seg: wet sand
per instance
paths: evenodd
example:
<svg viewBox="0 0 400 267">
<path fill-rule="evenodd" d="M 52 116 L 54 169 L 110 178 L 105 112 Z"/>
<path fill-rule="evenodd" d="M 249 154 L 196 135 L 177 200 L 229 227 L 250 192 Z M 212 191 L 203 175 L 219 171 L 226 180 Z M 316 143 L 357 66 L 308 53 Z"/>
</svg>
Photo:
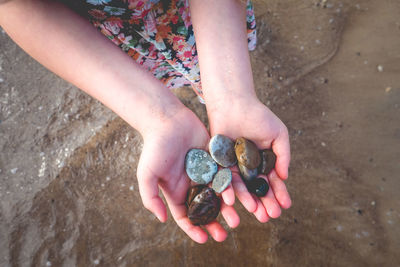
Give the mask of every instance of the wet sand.
<svg viewBox="0 0 400 267">
<path fill-rule="evenodd" d="M 198 245 L 187 238 L 171 219 L 162 225 L 141 204 L 135 174 L 142 144 L 138 133 L 100 104 L 47 71 L 18 48 L 4 33 L 0 33 L 0 214 L 0 266 L 154 266 L 243 265 L 266 266 L 400 266 L 400 208 L 400 29 L 400 1 L 293 1 L 263 0 L 256 3 L 259 43 L 257 49 L 251 54 L 257 93 L 261 100 L 286 123 L 290 131 L 292 161 L 287 185 L 293 200 L 293 207 L 283 212 L 279 218 L 262 225 L 239 204 L 235 204 L 241 218 L 240 227 L 228 230 L 230 234 L 224 244 L 209 240 L 205 245 Z M 190 90 L 184 88 L 175 93 L 207 124 L 206 111 Z"/>
</svg>

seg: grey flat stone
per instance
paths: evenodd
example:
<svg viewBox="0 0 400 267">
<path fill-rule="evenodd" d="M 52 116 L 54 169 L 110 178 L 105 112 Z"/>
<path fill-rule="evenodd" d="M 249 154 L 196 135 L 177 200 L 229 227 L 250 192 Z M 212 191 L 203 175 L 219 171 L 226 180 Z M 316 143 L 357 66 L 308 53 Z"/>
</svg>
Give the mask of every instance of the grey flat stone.
<svg viewBox="0 0 400 267">
<path fill-rule="evenodd" d="M 212 137 L 209 144 L 209 149 L 211 157 L 220 165 L 223 167 L 230 167 L 236 164 L 237 161 L 235 153 L 234 145 L 235 145 L 233 141 L 227 137 L 219 134 Z"/>
<path fill-rule="evenodd" d="M 246 182 L 248 182 L 254 179 L 258 176 L 259 172 L 259 168 L 251 169 L 249 169 L 243 165 L 239 163 L 238 165 L 242 179 Z"/>
<path fill-rule="evenodd" d="M 191 180 L 199 184 L 207 184 L 212 181 L 214 174 L 218 171 L 218 167 L 216 163 L 206 151 L 199 149 L 191 149 L 187 154 L 185 160 L 185 169 L 187 174 Z"/>
<path fill-rule="evenodd" d="M 213 180 L 212 187 L 217 193 L 221 193 L 222 192 L 228 187 L 232 180 L 232 174 L 230 169 L 226 168 L 219 170 L 216 174 Z"/>
</svg>

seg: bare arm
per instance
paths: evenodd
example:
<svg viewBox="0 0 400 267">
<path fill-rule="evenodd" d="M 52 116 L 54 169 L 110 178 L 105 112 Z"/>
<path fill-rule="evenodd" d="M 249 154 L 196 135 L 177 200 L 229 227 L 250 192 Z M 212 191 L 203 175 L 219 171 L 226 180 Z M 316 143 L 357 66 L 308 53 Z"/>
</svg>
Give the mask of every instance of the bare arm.
<svg viewBox="0 0 400 267">
<path fill-rule="evenodd" d="M 196 40 L 196 45 L 199 57 L 201 73 L 201 78 L 205 99 L 208 109 L 212 109 L 220 103 L 221 96 L 228 97 L 227 101 L 239 97 L 243 98 L 256 97 L 254 90 L 253 79 L 251 68 L 247 42 L 246 17 L 245 1 L 237 0 L 190 0 L 190 6 L 191 14 Z"/>
<path fill-rule="evenodd" d="M 13 40 L 29 54 L 49 69 L 103 103 L 114 111 L 132 126 L 144 134 L 148 131 L 154 130 L 154 126 L 164 122 L 185 108 L 173 94 L 165 88 L 163 84 L 128 56 L 118 47 L 108 40 L 87 21 L 55 1 L 43 1 L 33 0 L 29 1 L 15 0 L 0 5 L 0 24 Z"/>
</svg>

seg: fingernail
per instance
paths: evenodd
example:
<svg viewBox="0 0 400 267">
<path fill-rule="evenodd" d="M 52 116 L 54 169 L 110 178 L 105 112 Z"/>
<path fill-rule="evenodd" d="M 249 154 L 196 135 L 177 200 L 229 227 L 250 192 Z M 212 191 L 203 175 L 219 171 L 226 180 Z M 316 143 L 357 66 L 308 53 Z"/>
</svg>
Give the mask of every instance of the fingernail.
<svg viewBox="0 0 400 267">
<path fill-rule="evenodd" d="M 154 214 L 157 219 L 161 222 L 162 222 L 162 221 L 159 215 L 158 214 Z"/>
</svg>

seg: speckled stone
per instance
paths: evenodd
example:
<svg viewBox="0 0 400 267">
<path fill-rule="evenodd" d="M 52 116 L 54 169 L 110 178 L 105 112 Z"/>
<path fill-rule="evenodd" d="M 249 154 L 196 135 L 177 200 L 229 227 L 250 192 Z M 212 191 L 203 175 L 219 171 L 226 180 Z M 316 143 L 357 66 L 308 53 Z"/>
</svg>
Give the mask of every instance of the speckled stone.
<svg viewBox="0 0 400 267">
<path fill-rule="evenodd" d="M 219 170 L 214 177 L 212 184 L 212 188 L 218 193 L 220 193 L 222 192 L 228 187 L 232 180 L 232 173 L 230 169 L 226 168 Z"/>
<path fill-rule="evenodd" d="M 244 182 L 248 182 L 254 179 L 258 176 L 259 172 L 259 168 L 251 169 L 249 169 L 243 165 L 239 163 L 238 165 L 240 172 L 242 178 Z"/>
<path fill-rule="evenodd" d="M 268 175 L 275 167 L 276 160 L 276 156 L 272 150 L 268 149 L 267 149 L 260 152 L 261 156 L 261 163 L 259 168 L 259 172 L 265 175 Z"/>
<path fill-rule="evenodd" d="M 267 193 L 269 189 L 269 186 L 265 179 L 261 178 L 257 178 L 251 181 L 246 184 L 249 191 L 250 192 L 255 194 L 256 196 L 261 197 L 265 196 Z"/>
<path fill-rule="evenodd" d="M 261 159 L 259 151 L 257 147 L 253 142 L 242 137 L 236 140 L 235 147 L 235 152 L 238 162 L 249 169 L 253 169 L 257 168 L 260 164 L 261 163 Z"/>
<path fill-rule="evenodd" d="M 191 180 L 199 184 L 207 184 L 212 181 L 214 174 L 218 171 L 218 167 L 216 163 L 206 151 L 199 149 L 191 149 L 187 154 L 185 160 L 185 169 L 187 174 Z"/>
<path fill-rule="evenodd" d="M 234 145 L 235 145 L 233 141 L 227 137 L 219 134 L 212 137 L 209 144 L 209 149 L 211 157 L 220 165 L 223 167 L 230 167 L 236 164 L 237 161 L 235 153 Z"/>
</svg>

